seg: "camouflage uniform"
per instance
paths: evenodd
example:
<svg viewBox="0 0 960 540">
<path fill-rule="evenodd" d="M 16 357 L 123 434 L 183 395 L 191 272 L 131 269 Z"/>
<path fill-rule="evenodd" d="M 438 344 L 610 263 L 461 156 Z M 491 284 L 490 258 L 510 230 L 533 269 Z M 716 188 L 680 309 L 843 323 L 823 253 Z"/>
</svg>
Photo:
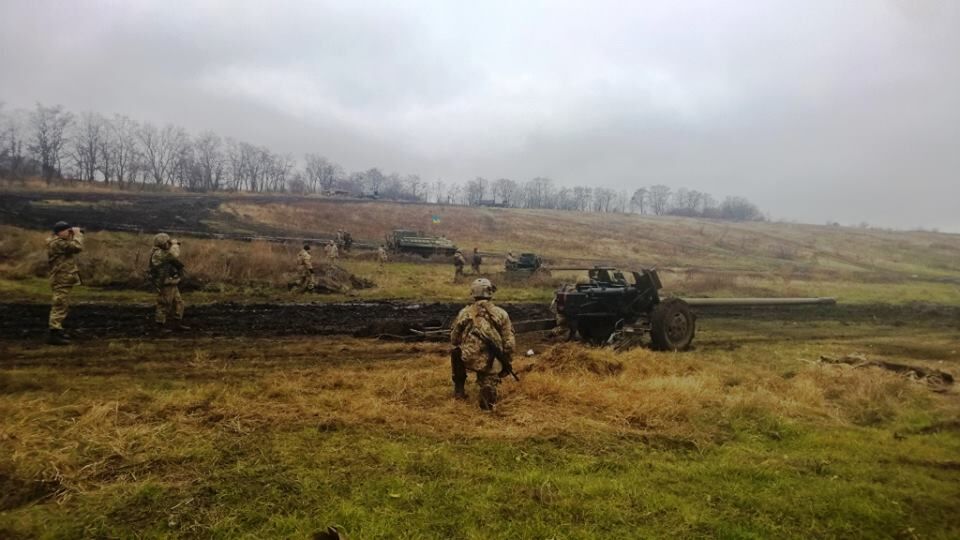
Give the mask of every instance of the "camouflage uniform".
<svg viewBox="0 0 960 540">
<path fill-rule="evenodd" d="M 482 257 L 475 248 L 472 258 L 471 265 L 472 269 L 475 274 L 480 274 L 480 268 L 482 261 Z"/>
<path fill-rule="evenodd" d="M 52 291 L 52 300 L 48 323 L 49 330 L 62 330 L 62 324 L 68 313 L 68 296 L 73 287 L 81 283 L 77 262 L 77 256 L 83 249 L 83 240 L 82 233 L 77 232 L 71 237 L 65 238 L 55 235 L 47 239 L 47 251 L 49 267 L 49 280 Z"/>
<path fill-rule="evenodd" d="M 510 251 L 507 255 L 505 259 L 505 268 L 509 270 L 515 267 L 518 261 L 514 255 Z"/>
<path fill-rule="evenodd" d="M 315 287 L 314 278 L 314 272 L 312 262 L 312 258 L 309 250 L 305 247 L 298 253 L 298 272 L 299 276 L 298 287 L 302 292 L 311 291 Z"/>
<path fill-rule="evenodd" d="M 388 261 L 388 256 L 386 250 L 382 245 L 378 249 L 378 254 L 377 254 L 380 268 Z"/>
<path fill-rule="evenodd" d="M 456 280 L 464 275 L 463 270 L 466 262 L 461 252 L 457 251 L 454 255 L 454 259 L 455 273 L 454 279 Z"/>
<path fill-rule="evenodd" d="M 334 243 L 330 243 L 325 247 L 326 254 L 329 259 L 334 260 L 338 258 L 338 246 Z"/>
<path fill-rule="evenodd" d="M 178 322 L 182 320 L 184 311 L 184 305 L 178 287 L 183 271 L 183 265 L 177 256 L 175 251 L 170 248 L 175 244 L 171 244 L 168 236 L 164 245 L 157 245 L 160 235 L 157 236 L 150 258 L 150 272 L 151 280 L 158 291 L 156 303 L 155 320 L 158 324 L 165 324 L 168 316 L 172 315 L 173 319 Z"/>
<path fill-rule="evenodd" d="M 576 290 L 575 286 L 569 283 L 564 285 L 559 289 L 557 290 L 549 308 L 555 317 L 556 325 L 552 332 L 553 336 L 559 336 L 567 332 L 568 337 L 572 337 L 575 331 L 576 330 L 569 326 L 569 322 L 564 314 L 560 313 L 557 307 L 557 298 L 560 294 Z"/>
<path fill-rule="evenodd" d="M 481 407 L 486 409 L 491 408 L 496 400 L 496 388 L 500 381 L 500 374 L 505 366 L 496 358 L 498 348 L 508 359 L 512 356 L 515 346 L 515 338 L 512 324 L 507 313 L 486 298 L 477 298 L 475 302 L 460 311 L 451 328 L 451 344 L 459 349 L 463 368 L 476 373 L 481 395 Z M 462 393 L 467 373 L 457 373 L 457 365 L 453 365 L 455 392 Z M 485 407 L 485 400 L 489 403 Z"/>
</svg>

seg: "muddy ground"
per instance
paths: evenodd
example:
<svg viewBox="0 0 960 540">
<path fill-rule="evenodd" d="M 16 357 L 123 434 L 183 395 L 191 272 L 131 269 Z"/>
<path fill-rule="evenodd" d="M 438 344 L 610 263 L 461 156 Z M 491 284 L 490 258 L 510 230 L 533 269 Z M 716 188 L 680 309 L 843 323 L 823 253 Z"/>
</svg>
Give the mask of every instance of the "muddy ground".
<svg viewBox="0 0 960 540">
<path fill-rule="evenodd" d="M 266 304 L 219 303 L 188 306 L 184 321 L 191 327 L 181 335 L 192 337 L 234 336 L 239 337 L 272 337 L 304 335 L 350 335 L 362 337 L 410 336 L 410 328 L 448 326 L 463 303 L 346 302 L 344 303 Z M 773 307 L 715 307 L 695 310 L 702 329 L 712 319 L 749 319 L 782 321 L 787 326 L 808 321 L 837 321 L 843 324 L 871 323 L 888 325 L 892 327 L 918 325 L 960 328 L 960 307 L 920 304 L 907 305 L 865 305 Z M 152 321 L 153 307 L 146 305 L 81 304 L 72 307 L 65 327 L 80 340 L 106 338 L 153 337 L 163 335 Z M 0 340 L 40 339 L 45 333 L 49 306 L 45 304 L 15 303 L 0 303 Z M 546 304 L 517 303 L 503 305 L 514 322 L 548 319 L 552 316 Z"/>
<path fill-rule="evenodd" d="M 349 302 L 345 303 L 279 304 L 252 304 L 222 303 L 188 306 L 184 320 L 191 328 L 182 335 L 199 337 L 220 336 L 265 337 L 303 335 L 353 335 L 363 337 L 375 337 L 383 335 L 409 335 L 409 329 L 447 325 L 464 304 L 448 303 Z M 158 334 L 153 318 L 153 307 L 144 305 L 81 304 L 71 307 L 66 330 L 80 339 L 150 336 Z M 49 305 L 0 302 L 0 339 L 34 338 L 44 335 Z M 513 320 L 528 320 L 551 317 L 547 306 L 539 304 L 503 304 Z"/>
</svg>

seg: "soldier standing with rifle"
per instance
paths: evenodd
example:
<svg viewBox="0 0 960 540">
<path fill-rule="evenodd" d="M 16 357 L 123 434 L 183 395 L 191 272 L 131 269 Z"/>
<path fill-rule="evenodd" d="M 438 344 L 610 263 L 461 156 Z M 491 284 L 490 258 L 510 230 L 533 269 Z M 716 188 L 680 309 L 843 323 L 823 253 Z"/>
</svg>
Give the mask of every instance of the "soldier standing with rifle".
<svg viewBox="0 0 960 540">
<path fill-rule="evenodd" d="M 498 399 L 497 388 L 502 376 L 511 375 L 519 381 L 512 368 L 512 356 L 515 345 L 514 331 L 508 314 L 502 309 L 494 305 L 491 300 L 496 288 L 488 279 L 478 278 L 471 284 L 471 295 L 475 302 L 460 311 L 451 328 L 451 342 L 454 348 L 451 353 L 452 378 L 454 385 L 454 396 L 459 399 L 466 399 L 465 384 L 468 371 L 475 372 L 480 390 L 479 405 L 483 411 L 492 411 Z"/>
<path fill-rule="evenodd" d="M 463 277 L 463 269 L 466 262 L 461 250 L 457 249 L 454 255 L 454 263 L 455 269 L 454 282 L 457 282 L 459 278 Z"/>
<path fill-rule="evenodd" d="M 311 248 L 309 243 L 304 243 L 302 249 L 298 254 L 298 266 L 299 276 L 298 289 L 302 292 L 307 292 L 312 291 L 315 285 L 314 280 L 314 272 L 310 250 Z"/>
<path fill-rule="evenodd" d="M 53 228 L 53 234 L 47 241 L 47 251 L 49 267 L 49 279 L 52 292 L 52 299 L 48 322 L 48 343 L 55 345 L 65 345 L 70 343 L 68 337 L 64 333 L 62 324 L 68 313 L 68 296 L 73 287 L 82 283 L 77 263 L 77 255 L 83 250 L 83 233 L 79 227 L 72 227 L 65 222 L 61 221 L 55 224 Z"/>
<path fill-rule="evenodd" d="M 151 253 L 149 265 L 149 276 L 158 293 L 156 304 L 155 320 L 159 327 L 166 326 L 168 315 L 174 319 L 170 323 L 169 330 L 190 330 L 182 322 L 184 306 L 178 287 L 183 275 L 184 266 L 179 257 L 179 242 L 172 240 L 168 234 L 160 233 L 154 236 L 154 247 Z"/>
<path fill-rule="evenodd" d="M 479 275 L 480 273 L 480 267 L 482 263 L 482 258 L 479 252 L 477 247 L 474 247 L 471 263 L 471 267 L 474 274 Z"/>
</svg>

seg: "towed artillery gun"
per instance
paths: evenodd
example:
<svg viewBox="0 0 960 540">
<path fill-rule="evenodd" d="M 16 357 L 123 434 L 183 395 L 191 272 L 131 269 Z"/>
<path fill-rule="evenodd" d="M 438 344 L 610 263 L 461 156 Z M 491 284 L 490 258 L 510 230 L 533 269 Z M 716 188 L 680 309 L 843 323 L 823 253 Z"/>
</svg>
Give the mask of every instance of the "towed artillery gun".
<svg viewBox="0 0 960 540">
<path fill-rule="evenodd" d="M 457 251 L 457 246 L 447 238 L 440 236 L 433 236 L 421 231 L 396 229 L 386 235 L 386 245 L 388 249 L 396 253 L 406 253 L 419 255 L 425 258 L 434 255 L 451 256 Z"/>
<path fill-rule="evenodd" d="M 761 298 L 685 299 L 673 297 L 661 298 L 659 293 L 662 285 L 656 270 L 650 269 L 625 273 L 615 268 L 598 266 L 588 270 L 589 282 L 578 284 L 575 288 L 559 291 L 556 296 L 556 311 L 564 317 L 572 335 L 577 332 L 584 341 L 598 345 L 611 345 L 616 349 L 624 349 L 642 343 L 647 335 L 652 349 L 677 351 L 689 349 L 696 332 L 696 317 L 690 308 L 713 306 L 732 307 L 802 305 L 832 305 L 837 302 L 832 298 Z"/>
</svg>

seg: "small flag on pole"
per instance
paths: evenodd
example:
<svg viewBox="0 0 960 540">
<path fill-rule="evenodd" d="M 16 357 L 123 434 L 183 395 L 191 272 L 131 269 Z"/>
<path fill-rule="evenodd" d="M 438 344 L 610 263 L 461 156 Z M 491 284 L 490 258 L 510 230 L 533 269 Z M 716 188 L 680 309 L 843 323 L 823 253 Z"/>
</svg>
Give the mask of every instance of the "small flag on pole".
<svg viewBox="0 0 960 540">
<path fill-rule="evenodd" d="M 441 221 L 441 217 L 438 215 L 432 215 L 431 217 L 433 225 L 434 224 L 439 224 Z"/>
</svg>

